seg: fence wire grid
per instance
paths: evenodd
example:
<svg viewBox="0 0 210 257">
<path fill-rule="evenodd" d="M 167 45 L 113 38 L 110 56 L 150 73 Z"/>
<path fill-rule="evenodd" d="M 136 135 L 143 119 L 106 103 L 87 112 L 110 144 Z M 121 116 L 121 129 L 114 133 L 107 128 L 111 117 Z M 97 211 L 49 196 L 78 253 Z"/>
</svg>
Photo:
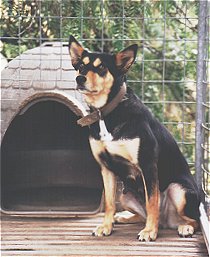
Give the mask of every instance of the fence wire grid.
<svg viewBox="0 0 210 257">
<path fill-rule="evenodd" d="M 57 42 L 62 46 L 63 42 L 67 42 L 70 34 L 74 35 L 84 46 L 94 51 L 107 52 L 116 52 L 129 45 L 135 43 L 139 45 L 138 55 L 136 61 L 128 75 L 128 85 L 133 88 L 143 101 L 152 111 L 159 120 L 171 131 L 188 161 L 194 175 L 196 166 L 202 177 L 202 187 L 206 204 L 208 202 L 210 190 L 209 153 L 209 74 L 208 70 L 209 66 L 209 1 L 185 1 L 109 0 L 68 0 L 35 1 L 25 0 L 2 0 L 1 12 L 2 16 L 1 33 L 1 47 L 3 56 L 9 61 L 19 56 L 28 49 L 40 46 L 44 43 Z M 203 62 L 204 66 L 201 76 L 203 93 L 201 101 L 202 109 L 202 131 L 201 141 L 196 142 L 196 92 L 196 87 L 198 72 L 197 68 L 199 15 L 199 6 L 200 2 L 206 2 L 205 17 L 200 17 L 204 21 L 205 25 L 203 50 L 204 56 Z M 195 162 L 196 150 L 195 143 L 200 145 L 200 157 L 199 168 Z M 62 61 L 62 55 L 58 57 Z"/>
</svg>

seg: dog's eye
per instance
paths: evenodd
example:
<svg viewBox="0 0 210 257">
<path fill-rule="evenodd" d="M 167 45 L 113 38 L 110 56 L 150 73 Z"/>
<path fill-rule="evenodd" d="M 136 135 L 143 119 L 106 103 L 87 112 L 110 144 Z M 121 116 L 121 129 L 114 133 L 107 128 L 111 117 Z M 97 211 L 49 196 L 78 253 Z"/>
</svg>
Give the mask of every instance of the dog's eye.
<svg viewBox="0 0 210 257">
<path fill-rule="evenodd" d="M 107 69 L 103 64 L 100 64 L 98 67 L 98 74 L 103 77 L 106 73 Z"/>
<path fill-rule="evenodd" d="M 104 70 L 105 68 L 106 67 L 102 64 L 100 64 L 98 68 L 100 71 Z"/>
<path fill-rule="evenodd" d="M 79 70 L 80 72 L 83 71 L 85 66 L 84 63 L 81 63 L 79 67 Z"/>
</svg>

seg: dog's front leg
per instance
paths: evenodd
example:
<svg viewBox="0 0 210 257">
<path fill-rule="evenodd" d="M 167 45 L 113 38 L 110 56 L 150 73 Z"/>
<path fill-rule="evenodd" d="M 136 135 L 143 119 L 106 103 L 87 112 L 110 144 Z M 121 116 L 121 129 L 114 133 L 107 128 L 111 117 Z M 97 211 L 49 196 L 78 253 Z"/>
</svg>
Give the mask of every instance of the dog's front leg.
<svg viewBox="0 0 210 257">
<path fill-rule="evenodd" d="M 114 174 L 106 168 L 104 166 L 101 171 L 103 179 L 104 186 L 105 204 L 105 214 L 103 224 L 99 226 L 93 231 L 93 235 L 98 236 L 107 236 L 111 234 L 113 229 L 114 217 L 115 212 L 116 210 L 115 205 L 116 185 L 116 178 Z"/>
<path fill-rule="evenodd" d="M 141 241 L 148 241 L 155 240 L 158 232 L 159 218 L 160 193 L 159 189 L 158 170 L 157 166 L 158 158 L 158 143 L 153 133 L 148 125 L 142 126 L 142 130 L 144 137 L 142 137 L 142 142 L 140 156 L 140 166 L 142 170 L 142 174 L 144 185 L 145 197 L 146 209 L 147 215 L 145 228 L 138 234 L 138 239 Z"/>
<path fill-rule="evenodd" d="M 141 241 L 154 241 L 157 237 L 159 221 L 159 213 L 160 195 L 159 190 L 158 183 L 154 185 L 153 186 L 152 190 L 150 193 L 146 198 L 146 209 L 147 215 L 145 228 L 143 230 L 142 229 L 138 235 L 138 239 Z"/>
</svg>

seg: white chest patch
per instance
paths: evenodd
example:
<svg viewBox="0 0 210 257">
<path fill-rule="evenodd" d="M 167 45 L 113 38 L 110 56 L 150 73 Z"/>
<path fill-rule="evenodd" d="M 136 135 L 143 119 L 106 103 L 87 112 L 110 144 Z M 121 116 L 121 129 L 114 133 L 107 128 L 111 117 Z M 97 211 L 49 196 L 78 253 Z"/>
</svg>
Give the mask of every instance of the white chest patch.
<svg viewBox="0 0 210 257">
<path fill-rule="evenodd" d="M 104 152 L 106 150 L 111 154 L 120 156 L 126 159 L 135 164 L 139 163 L 138 162 L 138 156 L 140 144 L 140 138 L 129 139 L 125 139 L 114 141 L 104 141 L 96 140 L 91 138 L 90 141 L 91 148 L 94 156 L 99 163 L 100 163 L 99 157 L 98 157 L 100 153 Z"/>
</svg>

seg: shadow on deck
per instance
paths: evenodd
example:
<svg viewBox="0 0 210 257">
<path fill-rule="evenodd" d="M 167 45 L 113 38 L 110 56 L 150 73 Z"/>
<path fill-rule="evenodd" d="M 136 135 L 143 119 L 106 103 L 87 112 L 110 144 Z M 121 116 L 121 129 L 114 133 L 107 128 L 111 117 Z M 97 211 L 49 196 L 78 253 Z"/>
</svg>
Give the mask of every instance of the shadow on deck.
<svg viewBox="0 0 210 257">
<path fill-rule="evenodd" d="M 112 235 L 108 237 L 93 237 L 91 234 L 92 230 L 102 221 L 102 214 L 91 218 L 65 219 L 29 218 L 21 218 L 2 216 L 1 231 L 2 240 L 1 242 L 2 246 L 1 253 L 2 256 L 59 256 L 120 256 L 166 256 L 170 257 L 177 256 L 187 256 L 191 257 L 196 256 L 203 257 L 207 257 L 208 254 L 203 237 L 201 232 L 197 232 L 192 238 L 180 238 L 175 230 L 159 230 L 159 234 L 158 239 L 154 242 L 139 242 L 136 238 L 141 226 L 137 224 L 115 225 L 114 231 Z"/>
</svg>

